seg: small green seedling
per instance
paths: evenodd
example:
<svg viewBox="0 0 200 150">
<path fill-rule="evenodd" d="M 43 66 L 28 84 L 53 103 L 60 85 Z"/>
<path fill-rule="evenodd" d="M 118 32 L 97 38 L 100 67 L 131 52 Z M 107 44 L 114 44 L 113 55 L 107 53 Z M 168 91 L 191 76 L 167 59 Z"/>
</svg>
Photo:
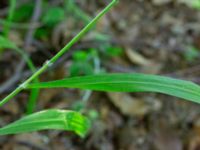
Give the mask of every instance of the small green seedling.
<svg viewBox="0 0 200 150">
<path fill-rule="evenodd" d="M 89 75 L 93 74 L 94 71 L 92 70 L 94 70 L 92 65 L 89 59 L 90 55 L 91 54 L 85 51 L 78 51 L 74 53 L 73 56 L 73 61 L 69 69 L 71 78 L 73 76 L 85 75 Z"/>
</svg>

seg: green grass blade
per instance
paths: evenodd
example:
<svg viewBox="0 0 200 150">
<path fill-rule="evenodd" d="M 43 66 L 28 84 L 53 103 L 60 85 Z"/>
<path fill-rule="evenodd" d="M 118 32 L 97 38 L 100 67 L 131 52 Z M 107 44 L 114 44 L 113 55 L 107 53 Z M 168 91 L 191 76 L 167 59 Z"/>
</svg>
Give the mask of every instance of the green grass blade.
<svg viewBox="0 0 200 150">
<path fill-rule="evenodd" d="M 37 131 L 42 130 L 53 129 L 60 130 L 73 131 L 77 134 L 82 137 L 84 137 L 88 131 L 90 127 L 90 123 L 88 119 L 81 115 L 80 113 L 73 111 L 64 110 L 50 109 L 51 110 L 47 110 L 35 113 L 27 116 L 21 119 L 2 128 L 0 128 L 0 135 L 4 135 L 21 133 Z"/>
<path fill-rule="evenodd" d="M 58 88 L 62 87 L 69 88 L 73 88 L 86 89 L 99 91 L 120 92 L 154 92 L 166 94 L 173 96 L 174 96 L 195 102 L 200 103 L 200 87 L 196 84 L 189 81 L 179 80 L 167 77 L 166 77 L 155 75 L 135 74 L 131 73 L 125 74 L 121 73 L 123 74 L 110 74 L 96 75 L 70 78 L 48 82 L 40 83 L 34 83 L 29 85 L 28 88 Z"/>
<path fill-rule="evenodd" d="M 32 114 L 35 110 L 37 104 L 37 100 L 39 96 L 39 91 L 40 93 L 39 89 L 32 89 L 30 93 L 30 95 L 28 99 L 28 102 L 26 106 L 26 112 L 27 116 L 28 114 Z M 39 80 L 35 81 L 38 82 L 38 81 Z"/>
</svg>

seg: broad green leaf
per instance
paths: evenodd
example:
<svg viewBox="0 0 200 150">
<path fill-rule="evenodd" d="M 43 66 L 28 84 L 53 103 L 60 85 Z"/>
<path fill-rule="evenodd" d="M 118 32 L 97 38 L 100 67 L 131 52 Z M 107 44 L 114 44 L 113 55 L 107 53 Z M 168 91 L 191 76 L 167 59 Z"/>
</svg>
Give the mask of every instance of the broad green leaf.
<svg viewBox="0 0 200 150">
<path fill-rule="evenodd" d="M 16 49 L 17 47 L 15 44 L 8 39 L 0 35 L 0 49 L 10 48 L 11 49 Z"/>
<path fill-rule="evenodd" d="M 80 113 L 73 111 L 64 110 L 50 109 L 51 110 L 47 110 L 35 113 L 31 115 L 29 115 L 21 119 L 2 128 L 0 128 L 0 135 L 15 134 L 20 133 L 31 132 L 35 131 L 51 129 L 62 130 L 73 131 L 77 134 L 82 137 L 84 137 L 88 131 L 90 124 L 89 120 L 80 114 Z"/>
<path fill-rule="evenodd" d="M 58 88 L 62 87 L 69 88 L 73 88 L 86 89 L 99 91 L 122 92 L 154 92 L 166 94 L 174 96 L 195 102 L 200 103 L 200 87 L 196 84 L 189 81 L 179 80 L 167 77 L 160 76 L 156 75 L 134 74 L 130 73 L 125 74 L 121 73 L 123 74 L 112 74 L 96 75 L 80 77 L 67 78 L 67 79 L 60 80 L 48 82 L 31 84 L 27 87 L 30 88 Z"/>
</svg>

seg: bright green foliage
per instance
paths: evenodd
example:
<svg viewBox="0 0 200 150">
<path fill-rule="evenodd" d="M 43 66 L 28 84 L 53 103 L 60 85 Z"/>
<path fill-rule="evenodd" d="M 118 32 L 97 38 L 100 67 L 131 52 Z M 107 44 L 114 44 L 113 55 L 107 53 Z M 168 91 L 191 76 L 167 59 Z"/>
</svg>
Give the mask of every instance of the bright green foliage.
<svg viewBox="0 0 200 150">
<path fill-rule="evenodd" d="M 106 49 L 107 56 L 108 55 L 113 57 L 114 56 L 118 56 L 122 55 L 123 51 L 122 48 L 118 47 L 111 46 L 107 48 Z"/>
<path fill-rule="evenodd" d="M 37 104 L 37 100 L 39 95 L 39 89 L 33 89 L 35 90 L 31 90 L 27 105 L 26 112 L 26 114 L 32 114 L 35 110 Z M 38 80 L 35 80 L 35 82 L 39 82 L 39 78 Z"/>
<path fill-rule="evenodd" d="M 38 39 L 47 40 L 50 35 L 50 33 L 49 29 L 45 27 L 40 27 L 42 28 L 38 28 L 36 31 L 34 36 Z"/>
<path fill-rule="evenodd" d="M 193 8 L 200 9 L 200 0 L 189 0 L 191 1 L 191 5 Z"/>
<path fill-rule="evenodd" d="M 86 75 L 90 75 L 93 74 L 93 69 L 91 65 L 86 62 L 75 62 L 71 65 L 70 70 L 70 76 Z"/>
<path fill-rule="evenodd" d="M 48 11 L 47 11 L 42 19 L 42 22 L 46 25 L 50 27 L 54 26 L 55 25 L 61 21 L 65 18 L 64 10 L 62 8 L 58 7 L 51 7 L 53 8 L 49 8 Z"/>
<path fill-rule="evenodd" d="M 85 133 L 89 127 L 89 125 L 88 120 L 77 113 L 70 113 L 70 115 L 66 115 L 69 114 L 63 112 L 70 112 L 68 111 L 59 111 L 61 110 L 54 111 L 54 109 L 52 113 L 52 111 L 45 111 L 37 113 L 35 113 L 20 120 L 3 128 L 0 129 L 0 134 L 4 135 L 7 134 L 11 134 L 27 132 L 40 130 L 47 129 L 59 129 L 72 130 L 74 131 L 81 136 L 85 135 Z M 67 44 L 52 58 L 44 63 L 44 65 L 30 77 L 19 86 L 2 100 L 1 102 L 0 100 L 0 106 L 4 105 L 6 103 L 10 100 L 16 95 L 27 87 L 32 81 L 36 80 L 38 76 L 46 70 L 71 48 L 74 43 L 75 43 L 86 33 L 95 25 L 97 21 L 111 9 L 117 1 L 115 0 L 114 0 L 107 6 L 92 20 Z M 61 115 L 61 114 L 65 114 L 65 115 Z"/>
<path fill-rule="evenodd" d="M 22 21 L 26 20 L 25 21 L 30 19 L 31 18 L 34 7 L 34 3 L 26 3 L 22 5 L 18 8 L 17 9 L 14 14 L 13 19 L 13 21 L 17 22 Z"/>
<path fill-rule="evenodd" d="M 73 131 L 80 136 L 83 137 L 86 135 L 90 127 L 90 121 L 79 113 L 78 112 L 63 110 L 50 109 L 52 110 L 47 110 L 35 113 L 31 115 L 29 115 L 21 119 L 2 128 L 0 128 L 0 135 L 3 135 L 21 133 L 30 132 L 42 130 L 53 129 L 71 131 Z"/>
<path fill-rule="evenodd" d="M 70 72 L 70 76 L 88 75 L 94 74 L 93 73 L 93 69 L 94 71 L 92 64 L 91 66 L 90 58 L 91 54 L 85 51 L 78 51 L 74 53 L 73 57 L 73 61 L 71 65 L 69 70 Z"/>
<path fill-rule="evenodd" d="M 52 129 L 67 130 L 74 131 L 79 135 L 83 137 L 87 132 L 90 126 L 88 119 L 87 119 L 78 113 L 73 111 L 55 110 L 48 110 L 46 111 L 38 112 L 23 118 L 7 126 L 0 129 L 0 135 L 13 134 L 28 132 L 41 130 Z M 115 0 L 114 0 L 104 9 L 91 21 L 67 44 L 52 58 L 48 61 L 37 71 L 29 78 L 7 96 L 1 101 L 0 102 L 0 106 L 1 106 L 7 102 L 20 92 L 27 87 L 29 83 L 36 80 L 38 76 L 46 70 L 66 52 L 70 49 L 73 44 L 75 43 L 86 33 L 95 25 L 97 21 L 111 9 L 117 1 Z M 60 20 L 61 17 L 62 19 L 62 14 L 60 10 L 56 10 L 60 17 L 56 16 Z M 24 55 L 23 55 L 26 61 L 29 58 Z M 49 23 L 48 16 L 47 19 L 43 19 Z M 8 46 L 7 48 L 14 48 Z M 18 48 L 15 49 L 20 52 Z M 5 45 L 1 47 L 5 48 Z M 51 12 L 53 16 L 54 14 L 53 13 Z M 53 18 L 55 17 L 50 16 Z M 32 104 L 32 101 L 31 103 L 28 104 Z"/>
<path fill-rule="evenodd" d="M 88 53 L 84 51 L 78 51 L 74 53 L 73 56 L 73 60 L 76 61 L 87 61 L 88 57 Z"/>
<path fill-rule="evenodd" d="M 4 105 L 6 103 L 11 99 L 25 88 L 28 84 L 34 80 L 41 74 L 46 70 L 53 64 L 69 50 L 79 39 L 92 28 L 102 16 L 104 16 L 117 2 L 117 0 L 113 0 L 110 4 L 105 7 L 99 14 L 84 27 L 71 41 L 67 44 L 54 56 L 49 60 L 38 70 L 30 77 L 25 81 L 23 82 L 22 86 L 17 87 L 17 88 L 8 95 L 1 101 L 0 102 L 0 106 Z"/>
<path fill-rule="evenodd" d="M 73 88 L 86 89 L 99 91 L 122 92 L 153 92 L 162 93 L 174 96 L 195 102 L 200 103 L 200 86 L 194 83 L 187 81 L 174 79 L 172 78 L 155 75 L 135 74 L 130 73 L 128 74 L 110 74 L 96 75 L 81 77 L 77 77 L 69 78 L 61 80 L 47 82 L 41 83 L 31 84 L 27 87 L 30 88 L 58 88 L 62 87 L 69 88 Z"/>
</svg>

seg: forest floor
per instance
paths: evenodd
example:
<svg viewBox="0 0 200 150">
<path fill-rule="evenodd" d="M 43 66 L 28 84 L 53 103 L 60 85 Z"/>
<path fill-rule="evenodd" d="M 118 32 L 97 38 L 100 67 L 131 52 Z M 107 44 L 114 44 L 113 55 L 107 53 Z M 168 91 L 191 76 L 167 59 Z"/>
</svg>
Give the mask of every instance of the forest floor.
<svg viewBox="0 0 200 150">
<path fill-rule="evenodd" d="M 40 76 L 40 81 L 47 81 L 64 78 L 70 75 L 69 69 L 73 62 L 73 54 L 79 50 L 87 50 L 94 49 L 98 51 L 100 65 L 100 69 L 109 72 L 130 72 L 156 74 L 168 76 L 200 83 L 200 11 L 191 7 L 182 0 L 121 0 L 108 14 L 99 21 L 96 27 L 79 42 L 73 46 L 69 53 L 65 55 L 62 59 L 46 72 Z M 173 97 L 161 94 L 145 93 L 116 93 L 92 92 L 85 105 L 86 111 L 91 112 L 97 115 L 93 122 L 90 132 L 86 138 L 82 139 L 70 132 L 56 131 L 46 131 L 31 133 L 0 137 L 0 149 L 5 150 L 117 150 L 200 150 L 200 105 Z M 73 15 L 55 26 L 49 31 L 48 36 L 33 37 L 32 42 L 25 50 L 30 56 L 36 66 L 39 67 L 47 60 L 51 57 L 85 25 Z M 11 50 L 0 53 L 0 100 L 10 92 L 31 73 L 28 67 L 23 66 L 20 70 L 21 58 Z M 67 89 L 45 89 L 40 91 L 36 109 L 37 111 L 50 108 L 71 109 L 80 104 L 84 93 L 83 91 Z M 2 126 L 18 119 L 25 113 L 29 92 L 25 91 L 19 94 L 11 101 L 5 105 L 0 110 L 0 125 Z M 79 7 L 85 12 L 91 16 L 95 16 L 108 2 L 107 0 L 100 2 L 96 0 L 77 1 Z M 28 29 L 20 29 L 14 26 L 10 32 L 9 37 L 22 48 L 28 43 L 24 38 Z M 2 0 L 0 3 L 0 17 L 5 18 L 8 6 Z M 8 88 L 2 89 L 5 82 L 14 78 L 12 77 L 20 77 Z M 106 51 L 108 48 L 114 51 L 117 49 L 123 50 L 121 55 L 116 55 L 112 51 L 110 55 Z M 63 1 L 50 1 L 51 5 L 61 6 Z M 3 28 L 0 24 L 0 32 Z M 18 5 L 23 2 L 19 1 Z"/>
</svg>

